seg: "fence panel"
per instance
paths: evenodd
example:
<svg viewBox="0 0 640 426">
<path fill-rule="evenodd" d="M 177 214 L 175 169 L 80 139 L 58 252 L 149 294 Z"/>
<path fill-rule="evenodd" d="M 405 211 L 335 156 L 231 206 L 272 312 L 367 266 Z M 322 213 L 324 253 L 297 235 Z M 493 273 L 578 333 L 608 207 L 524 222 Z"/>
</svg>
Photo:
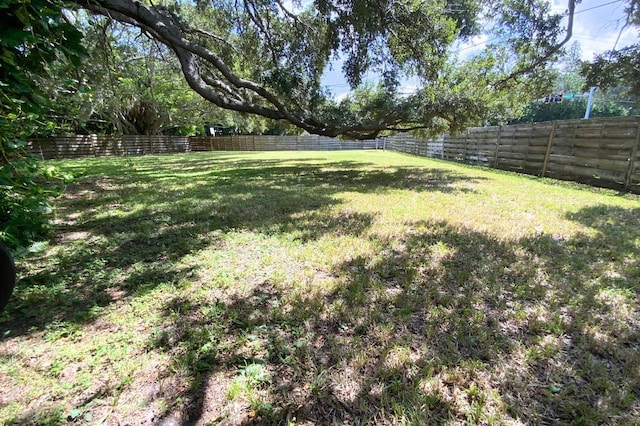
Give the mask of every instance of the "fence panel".
<svg viewBox="0 0 640 426">
<path fill-rule="evenodd" d="M 30 152 L 44 159 L 81 158 L 117 155 L 139 155 L 186 152 L 191 148 L 187 137 L 161 136 L 150 136 L 78 135 L 78 136 L 44 138 L 32 138 L 27 141 Z"/>
<path fill-rule="evenodd" d="M 294 136 L 240 135 L 213 137 L 134 136 L 99 136 L 93 135 L 30 139 L 27 144 L 30 151 L 44 159 L 78 158 L 117 155 L 137 155 L 199 151 L 246 151 L 387 149 L 417 155 L 490 167 L 561 179 L 575 180 L 603 186 L 619 187 L 640 193 L 640 116 L 583 120 L 571 120 L 508 126 L 475 128 L 458 135 L 447 135 L 436 140 L 414 138 L 408 133 L 366 141 L 343 141 L 333 138 L 311 135 Z"/>
<path fill-rule="evenodd" d="M 466 163 L 561 179 L 572 180 L 610 187 L 622 188 L 635 192 L 640 192 L 640 117 L 620 117 L 585 120 L 570 120 L 498 127 L 475 128 L 458 135 L 447 135 L 439 141 L 412 140 L 408 136 L 387 139 L 387 148 L 402 152 Z M 422 151 L 416 147 L 440 143 L 439 151 Z"/>
</svg>

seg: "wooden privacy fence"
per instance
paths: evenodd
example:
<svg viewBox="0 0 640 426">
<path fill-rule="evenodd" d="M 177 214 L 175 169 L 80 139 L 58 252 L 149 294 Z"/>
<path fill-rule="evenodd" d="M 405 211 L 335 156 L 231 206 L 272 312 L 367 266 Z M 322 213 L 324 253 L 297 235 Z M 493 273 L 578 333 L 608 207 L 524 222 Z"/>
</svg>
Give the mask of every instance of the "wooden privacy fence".
<svg viewBox="0 0 640 426">
<path fill-rule="evenodd" d="M 444 137 L 434 140 L 417 139 L 409 134 L 399 134 L 389 137 L 381 138 L 383 143 L 381 144 L 383 148 L 411 154 L 433 158 L 442 158 L 443 151 Z"/>
<path fill-rule="evenodd" d="M 28 147 L 30 151 L 44 159 L 57 159 L 108 156 L 141 155 L 185 152 L 191 151 L 259 151 L 298 150 L 350 150 L 373 149 L 381 148 L 383 143 L 379 140 L 357 141 L 343 141 L 333 138 L 313 135 L 293 136 L 239 135 L 216 137 L 142 136 L 122 136 L 108 135 L 104 136 L 90 135 L 80 135 L 67 137 L 35 138 L 28 140 Z"/>
<path fill-rule="evenodd" d="M 621 117 L 584 120 L 570 120 L 496 127 L 473 128 L 457 136 L 446 136 L 438 141 L 391 137 L 386 139 L 385 148 L 402 152 L 490 167 L 547 177 L 584 182 L 600 186 L 611 187 L 640 192 L 640 160 L 639 156 L 640 134 L 640 117 Z"/>
<path fill-rule="evenodd" d="M 382 148 L 382 142 L 378 140 L 358 141 L 342 141 L 335 138 L 312 135 L 288 136 L 248 135 L 235 135 L 231 136 L 207 137 L 190 137 L 189 141 L 192 151 L 269 151 L 292 150 L 350 150 L 373 149 Z"/>
<path fill-rule="evenodd" d="M 189 144 L 188 137 L 164 136 L 143 136 L 125 136 L 107 135 L 103 136 L 93 135 L 82 135 L 78 136 L 43 138 L 35 138 L 27 140 L 29 151 L 46 159 L 57 159 L 90 157 L 109 156 L 140 155 L 184 152 L 189 151 Z"/>
<path fill-rule="evenodd" d="M 554 178 L 579 181 L 602 186 L 621 188 L 640 193 L 640 117 L 584 119 L 495 127 L 473 128 L 457 136 L 445 136 L 437 140 L 416 139 L 409 135 L 401 135 L 366 141 L 342 141 L 337 139 L 312 135 L 292 136 L 241 135 L 214 137 L 131 136 L 99 136 L 95 135 L 36 139 L 29 140 L 29 150 L 45 159 L 54 159 L 117 155 L 136 155 L 201 151 L 345 150 L 376 149 L 389 149 L 412 154 Z"/>
</svg>

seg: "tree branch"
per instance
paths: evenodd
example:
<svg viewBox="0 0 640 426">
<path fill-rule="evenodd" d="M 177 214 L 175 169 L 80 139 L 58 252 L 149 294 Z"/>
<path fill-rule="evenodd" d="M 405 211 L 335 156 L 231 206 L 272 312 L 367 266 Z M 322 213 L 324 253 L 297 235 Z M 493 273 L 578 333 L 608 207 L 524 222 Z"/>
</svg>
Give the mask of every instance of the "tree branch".
<svg viewBox="0 0 640 426">
<path fill-rule="evenodd" d="M 240 77 L 233 64 L 226 63 L 199 35 L 204 35 L 214 42 L 235 49 L 231 42 L 204 30 L 191 28 L 180 16 L 169 10 L 133 0 L 74 0 L 76 4 L 90 11 L 139 28 L 174 52 L 188 85 L 204 99 L 224 109 L 257 115 L 274 120 L 285 120 L 311 133 L 333 137 L 343 135 L 357 139 L 367 139 L 375 137 L 386 130 L 403 132 L 429 128 L 433 117 L 441 117 L 453 127 L 472 122 L 470 117 L 477 118 L 477 110 L 469 111 L 466 118 L 457 120 L 457 106 L 440 98 L 434 100 L 434 106 L 419 106 L 424 116 L 418 116 L 417 109 L 402 111 L 402 105 L 385 104 L 392 112 L 386 115 L 382 111 L 374 113 L 373 117 L 382 117 L 375 123 L 334 124 L 323 122 L 307 110 L 322 110 L 294 98 L 305 89 L 296 86 L 288 98 L 263 84 Z M 417 72 L 426 81 L 426 77 L 436 75 L 445 59 L 440 49 L 451 40 L 442 37 L 428 17 L 423 17 L 420 29 L 434 35 L 433 39 L 424 38 L 436 50 L 429 58 L 420 51 L 409 33 L 394 31 L 405 19 L 384 17 L 390 22 L 387 30 L 372 30 L 370 24 L 355 25 L 359 18 L 345 15 L 337 28 L 328 27 L 333 38 L 318 42 L 334 53 L 340 48 L 355 48 L 353 67 L 360 68 L 373 58 L 368 50 L 378 37 L 396 38 L 385 43 L 400 44 L 409 58 L 425 56 L 425 69 Z M 274 53 L 273 62 L 259 68 L 272 72 L 276 81 L 281 80 L 295 85 L 296 80 L 276 74 L 284 71 L 281 57 L 291 53 L 293 61 L 308 55 L 309 49 L 316 49 L 319 44 L 305 43 L 286 45 L 286 53 L 274 51 L 274 44 L 279 45 L 279 36 L 268 33 L 280 25 L 296 24 L 301 18 L 286 10 L 282 0 L 276 0 L 276 4 L 283 12 L 270 10 L 272 20 L 260 17 L 260 8 L 253 0 L 238 0 L 236 6 L 245 11 L 243 16 L 259 34 L 265 34 L 257 41 L 260 52 L 267 48 Z M 571 38 L 576 0 L 569 0 L 569 22 L 565 39 L 556 46 L 540 49 L 541 55 L 492 85 L 495 89 L 502 89 L 521 76 L 533 72 L 542 65 Z M 299 80 L 304 80 L 306 68 L 292 70 L 303 75 Z M 301 94 L 306 101 L 315 93 Z M 323 55 L 313 59 L 324 60 Z M 260 60 L 270 61 L 268 56 Z M 325 101 L 319 96 L 319 103 Z M 397 7 L 408 7 L 404 4 Z"/>
<path fill-rule="evenodd" d="M 557 44 L 543 56 L 538 57 L 526 67 L 517 70 L 508 75 L 508 76 L 493 83 L 492 86 L 497 89 L 504 89 L 509 81 L 517 81 L 518 78 L 531 72 L 546 62 L 555 54 L 570 40 L 572 36 L 574 19 L 576 0 L 568 0 L 568 18 L 567 29 L 565 37 L 561 42 Z"/>
<path fill-rule="evenodd" d="M 92 12 L 110 17 L 118 21 L 138 27 L 174 51 L 179 61 L 185 78 L 189 86 L 201 96 L 219 107 L 235 111 L 254 114 L 274 120 L 285 120 L 311 133 L 328 136 L 344 135 L 358 139 L 367 139 L 390 127 L 385 123 L 339 127 L 322 123 L 289 110 L 276 95 L 257 83 L 238 77 L 223 60 L 210 50 L 188 39 L 187 35 L 171 17 L 164 14 L 159 10 L 131 0 L 77 0 L 77 4 Z M 224 83 L 220 80 L 202 76 L 200 61 L 217 70 L 229 83 Z M 259 96 L 267 105 L 263 105 L 245 101 L 237 94 L 242 88 Z"/>
</svg>

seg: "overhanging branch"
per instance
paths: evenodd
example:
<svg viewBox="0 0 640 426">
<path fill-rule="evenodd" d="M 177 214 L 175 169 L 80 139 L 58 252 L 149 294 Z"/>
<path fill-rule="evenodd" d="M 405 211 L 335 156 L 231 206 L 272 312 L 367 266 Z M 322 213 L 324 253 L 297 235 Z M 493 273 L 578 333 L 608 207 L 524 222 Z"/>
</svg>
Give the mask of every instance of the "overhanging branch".
<svg viewBox="0 0 640 426">
<path fill-rule="evenodd" d="M 203 35 L 227 51 L 230 47 L 237 52 L 236 48 L 228 40 L 203 30 L 191 28 L 179 16 L 162 8 L 144 4 L 134 0 L 75 0 L 76 4 L 94 13 L 107 16 L 120 22 L 138 27 L 152 38 L 166 46 L 176 54 L 187 84 L 200 96 L 221 108 L 239 112 L 253 114 L 274 120 L 285 120 L 311 133 L 333 137 L 343 135 L 358 139 L 374 138 L 386 130 L 401 132 L 431 128 L 431 117 L 439 117 L 455 128 L 462 122 L 470 123 L 469 119 L 457 120 L 457 110 L 444 99 L 437 99 L 434 108 L 430 108 L 431 116 L 417 117 L 415 113 L 403 110 L 401 105 L 392 105 L 388 114 L 373 114 L 379 122 L 372 123 L 366 118 L 364 124 L 355 119 L 347 120 L 348 125 L 324 122 L 309 111 L 315 109 L 306 107 L 295 99 L 290 99 L 257 82 L 243 78 L 211 48 L 201 43 Z M 569 0 L 569 22 L 565 39 L 529 64 L 518 69 L 503 79 L 493 83 L 493 87 L 500 89 L 520 76 L 533 72 L 566 44 L 572 36 L 574 10 L 576 0 Z M 252 21 L 266 33 L 271 26 L 269 19 L 265 22 L 261 20 L 251 0 L 243 0 Z M 298 24 L 298 17 L 287 12 L 282 2 L 277 0 L 277 5 L 282 9 L 288 22 Z M 397 39 L 410 50 L 415 48 L 414 42 L 396 34 Z M 272 66 L 277 70 L 279 65 L 276 60 Z M 389 28 L 389 35 L 394 32 Z M 466 115 L 473 116 L 473 112 Z"/>
<path fill-rule="evenodd" d="M 551 48 L 545 55 L 538 57 L 528 65 L 526 67 L 517 69 L 504 78 L 493 83 L 492 86 L 497 89 L 502 89 L 511 81 L 517 81 L 518 78 L 532 72 L 545 63 L 565 45 L 572 38 L 576 0 L 568 0 L 568 22 L 565 37 L 562 41 Z"/>
</svg>

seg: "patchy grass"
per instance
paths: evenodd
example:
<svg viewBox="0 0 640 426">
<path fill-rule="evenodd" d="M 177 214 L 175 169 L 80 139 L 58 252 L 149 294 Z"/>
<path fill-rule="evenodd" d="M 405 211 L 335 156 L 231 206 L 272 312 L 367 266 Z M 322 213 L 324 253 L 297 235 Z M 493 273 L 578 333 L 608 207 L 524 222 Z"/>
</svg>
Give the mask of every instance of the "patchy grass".
<svg viewBox="0 0 640 426">
<path fill-rule="evenodd" d="M 58 202 L 57 237 L 43 254 L 18 264 L 22 278 L 7 310 L 0 318 L 0 424 L 558 424 L 633 424 L 640 416 L 640 319 L 638 297 L 640 278 L 640 199 L 634 196 L 384 152 L 282 152 L 278 153 L 210 153 L 154 157 L 95 159 L 58 163 L 66 170 L 81 176 Z"/>
</svg>

